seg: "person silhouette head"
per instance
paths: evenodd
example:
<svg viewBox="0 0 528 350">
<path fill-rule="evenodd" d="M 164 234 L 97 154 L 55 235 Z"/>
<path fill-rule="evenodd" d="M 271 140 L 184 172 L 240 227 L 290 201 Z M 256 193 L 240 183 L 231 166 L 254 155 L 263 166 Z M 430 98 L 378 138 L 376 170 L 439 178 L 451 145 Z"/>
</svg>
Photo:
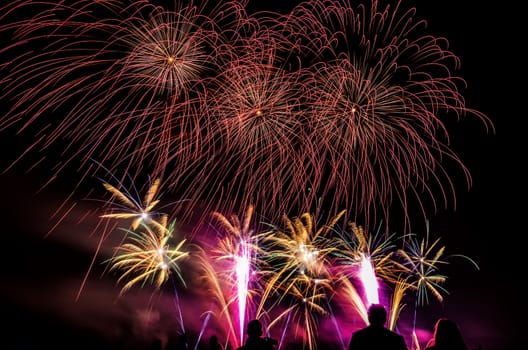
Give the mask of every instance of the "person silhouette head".
<svg viewBox="0 0 528 350">
<path fill-rule="evenodd" d="M 221 344 L 220 344 L 217 336 L 215 335 L 211 335 L 209 339 L 209 349 L 212 350 L 221 350 L 222 348 Z"/>
<path fill-rule="evenodd" d="M 246 330 L 247 338 L 244 346 L 237 349 L 240 350 L 275 350 L 275 346 L 279 343 L 276 340 L 269 337 L 262 337 L 263 333 L 263 325 L 258 319 L 254 319 L 248 322 Z"/>
<path fill-rule="evenodd" d="M 368 312 L 368 317 L 369 323 L 371 326 L 378 327 L 384 327 L 387 317 L 387 312 L 384 306 L 380 304 L 373 304 L 369 307 Z"/>
<path fill-rule="evenodd" d="M 430 346 L 434 346 L 434 349 L 442 349 L 463 350 L 468 349 L 465 343 L 461 332 L 457 324 L 453 321 L 449 319 L 445 318 L 439 318 L 434 327 L 434 333 L 432 338 L 428 345 Z"/>
<path fill-rule="evenodd" d="M 353 332 L 351 338 L 349 345 L 348 350 L 378 350 L 382 349 L 399 350 L 408 350 L 404 337 L 400 334 L 386 327 L 385 324 L 387 320 L 387 310 L 382 304 L 371 304 L 368 309 L 368 324 L 367 326 Z"/>
<path fill-rule="evenodd" d="M 151 345 L 151 349 L 154 350 L 161 350 L 163 347 L 163 343 L 161 339 L 159 338 L 154 338 L 152 341 Z"/>
<path fill-rule="evenodd" d="M 246 332 L 249 337 L 260 337 L 262 334 L 262 325 L 260 321 L 256 319 L 249 321 L 248 323 Z"/>
</svg>

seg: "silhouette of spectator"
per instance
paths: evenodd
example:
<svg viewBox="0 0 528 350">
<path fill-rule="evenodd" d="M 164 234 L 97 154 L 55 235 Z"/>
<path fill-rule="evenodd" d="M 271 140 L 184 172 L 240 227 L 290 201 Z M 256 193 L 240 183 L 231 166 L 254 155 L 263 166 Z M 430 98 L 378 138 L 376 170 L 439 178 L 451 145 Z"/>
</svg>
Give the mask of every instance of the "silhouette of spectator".
<svg viewBox="0 0 528 350">
<path fill-rule="evenodd" d="M 189 344 L 187 335 L 186 333 L 182 333 L 179 337 L 178 342 L 178 349 L 181 350 L 186 350 L 189 348 Z"/>
<path fill-rule="evenodd" d="M 445 318 L 439 318 L 435 324 L 433 336 L 426 345 L 425 350 L 469 350 L 464 340 L 461 332 L 457 324 L 453 321 L 449 319 Z"/>
<path fill-rule="evenodd" d="M 172 334 L 168 337 L 167 342 L 165 349 L 170 350 L 176 350 L 178 347 L 178 337 Z"/>
<path fill-rule="evenodd" d="M 221 344 L 219 343 L 218 338 L 216 335 L 212 335 L 209 339 L 209 350 L 223 350 L 223 348 Z"/>
<path fill-rule="evenodd" d="M 169 350 L 188 350 L 189 347 L 187 335 L 186 333 L 181 333 L 179 334 L 170 336 L 167 342 L 166 349 Z"/>
<path fill-rule="evenodd" d="M 353 333 L 349 345 L 349 350 L 408 350 L 403 336 L 386 328 L 385 325 L 387 318 L 387 312 L 384 306 L 380 304 L 372 304 L 368 310 L 368 315 L 369 325 Z"/>
<path fill-rule="evenodd" d="M 159 338 L 154 338 L 152 341 L 151 346 L 151 350 L 162 350 L 163 348 L 163 343 L 161 339 Z"/>
<path fill-rule="evenodd" d="M 258 320 L 255 319 L 248 322 L 246 332 L 247 336 L 245 344 L 236 350 L 274 350 L 277 344 L 276 340 L 269 338 L 265 338 L 261 337 L 263 333 L 262 328 L 262 323 Z"/>
</svg>

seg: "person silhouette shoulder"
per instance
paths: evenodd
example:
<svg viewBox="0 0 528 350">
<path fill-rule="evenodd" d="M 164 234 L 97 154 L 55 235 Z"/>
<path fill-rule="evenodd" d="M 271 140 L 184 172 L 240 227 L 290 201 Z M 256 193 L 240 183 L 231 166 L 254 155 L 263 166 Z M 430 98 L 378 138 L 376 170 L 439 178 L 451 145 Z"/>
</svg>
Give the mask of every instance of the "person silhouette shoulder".
<svg viewBox="0 0 528 350">
<path fill-rule="evenodd" d="M 215 335 L 211 335 L 209 339 L 209 350 L 223 350 L 223 348 L 221 344 L 220 344 L 217 336 Z"/>
<path fill-rule="evenodd" d="M 459 328 L 457 324 L 453 321 L 449 319 L 445 318 L 439 318 L 435 324 L 433 336 L 426 345 L 425 350 L 469 350 L 463 338 L 462 333 Z"/>
<path fill-rule="evenodd" d="M 262 324 L 259 320 L 254 319 L 248 322 L 246 331 L 247 337 L 245 344 L 236 350 L 274 350 L 277 343 L 276 340 L 269 338 L 263 338 Z"/>
<path fill-rule="evenodd" d="M 372 304 L 368 310 L 368 317 L 369 325 L 353 333 L 349 345 L 349 350 L 408 350 L 407 346 L 404 339 L 401 335 L 386 328 L 385 325 L 387 318 L 387 312 L 384 306 L 380 304 Z"/>
</svg>

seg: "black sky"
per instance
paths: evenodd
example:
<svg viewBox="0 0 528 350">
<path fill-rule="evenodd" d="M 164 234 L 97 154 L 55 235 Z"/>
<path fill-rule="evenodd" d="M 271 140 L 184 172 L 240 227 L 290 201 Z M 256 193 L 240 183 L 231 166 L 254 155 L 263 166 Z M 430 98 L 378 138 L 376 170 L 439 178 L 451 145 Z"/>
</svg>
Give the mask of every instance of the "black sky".
<svg viewBox="0 0 528 350">
<path fill-rule="evenodd" d="M 445 0 L 403 1 L 417 7 L 417 16 L 428 20 L 429 33 L 448 38 L 451 50 L 462 60 L 460 74 L 467 82 L 468 87 L 464 94 L 468 106 L 484 113 L 494 122 L 496 133 L 486 133 L 481 124 L 468 117 L 452 127 L 452 147 L 471 171 L 474 185 L 467 191 L 461 186 L 457 193 L 457 207 L 439 211 L 430 221 L 431 232 L 441 237 L 449 251 L 472 257 L 480 267 L 479 271 L 464 263 L 448 268 L 447 296 L 441 306 L 436 303 L 422 312 L 422 323 L 432 326 L 436 317 L 447 316 L 459 322 L 471 344 L 481 344 L 483 350 L 503 350 L 528 348 L 522 332 L 528 310 L 523 286 L 526 224 L 526 138 L 523 131 L 526 115 L 524 106 L 526 78 L 524 48 L 526 41 L 523 18 L 519 9 L 510 2 L 494 2 Z M 24 169 L 14 168 L 1 176 L 0 187 L 3 205 L 3 242 L 1 295 L 4 314 L 3 337 L 11 338 L 6 349 L 37 349 L 54 344 L 68 345 L 77 339 L 70 339 L 64 333 L 66 329 L 75 328 L 71 323 L 81 320 L 79 328 L 96 332 L 100 329 L 96 318 L 119 319 L 119 314 L 135 303 L 131 300 L 117 309 L 111 305 L 116 298 L 109 291 L 116 287 L 109 281 L 97 279 L 89 290 L 89 295 L 76 302 L 75 293 L 92 256 L 88 250 L 79 249 L 79 245 L 92 246 L 93 241 L 74 232 L 59 231 L 58 236 L 43 237 L 50 228 L 50 215 L 68 193 L 61 193 L 59 185 L 38 194 L 34 194 L 44 180 L 35 171 L 27 173 Z M 1 133 L 2 168 L 26 146 L 25 140 Z M 289 1 L 256 0 L 256 9 L 265 6 L 274 10 Z M 102 306 L 90 303 L 106 299 Z M 90 348 L 88 336 L 82 348 Z M 76 208 L 74 217 L 82 212 L 82 208 Z M 32 332 L 33 336 L 27 336 L 28 327 Z"/>
</svg>

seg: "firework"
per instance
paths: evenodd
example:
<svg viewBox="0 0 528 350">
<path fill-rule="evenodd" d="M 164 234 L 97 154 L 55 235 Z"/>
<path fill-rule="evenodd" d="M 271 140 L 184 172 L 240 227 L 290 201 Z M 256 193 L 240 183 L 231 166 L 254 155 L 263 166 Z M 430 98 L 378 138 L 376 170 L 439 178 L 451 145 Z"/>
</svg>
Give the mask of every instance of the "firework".
<svg viewBox="0 0 528 350">
<path fill-rule="evenodd" d="M 215 152 L 201 164 L 191 183 L 185 187 L 190 191 L 184 196 L 191 198 L 202 198 L 212 209 L 227 212 L 253 204 L 263 211 L 269 220 L 275 221 L 278 213 L 284 212 L 286 207 L 313 202 L 308 186 L 311 179 L 303 165 L 303 149 L 299 148 L 303 123 L 298 92 L 301 87 L 298 74 L 288 72 L 269 63 L 236 61 L 211 83 L 212 88 L 211 101 L 207 103 L 210 134 L 208 143 L 214 146 Z M 181 174 L 175 173 L 168 180 L 174 183 Z"/>
<path fill-rule="evenodd" d="M 440 246 L 440 237 L 430 243 L 429 226 L 427 222 L 427 229 L 425 237 L 420 240 L 416 235 L 409 235 L 409 238 L 405 240 L 404 247 L 396 252 L 399 261 L 395 263 L 395 268 L 400 275 L 399 282 L 395 291 L 395 299 L 398 292 L 404 294 L 407 290 L 411 290 L 415 292 L 415 296 L 413 324 L 413 333 L 415 331 L 418 307 L 429 303 L 429 292 L 441 303 L 443 300 L 443 294 L 449 293 L 443 285 L 448 277 L 440 272 L 441 266 L 449 263 L 447 259 L 450 256 L 445 256 L 445 246 Z M 453 255 L 464 257 L 478 268 L 478 265 L 470 258 L 463 255 Z"/>
<path fill-rule="evenodd" d="M 415 235 L 411 236 L 407 243 L 407 248 L 398 250 L 398 254 L 403 260 L 400 266 L 411 279 L 407 281 L 410 283 L 410 287 L 416 291 L 418 304 L 423 305 L 427 303 L 429 292 L 433 294 L 435 298 L 441 302 L 443 299 L 442 293 L 447 292 L 443 286 L 447 277 L 439 272 L 441 265 L 449 263 L 442 259 L 445 250 L 445 246 L 439 246 L 440 238 L 436 239 L 431 245 L 429 241 L 429 233 L 428 235 L 419 242 Z"/>
<path fill-rule="evenodd" d="M 425 216 L 425 198 L 432 199 L 433 206 L 454 204 L 455 190 L 444 162 L 456 162 L 470 186 L 470 172 L 449 146 L 449 135 L 444 121 L 452 115 L 458 118 L 471 113 L 491 128 L 487 117 L 467 107 L 460 90 L 464 83 L 455 73 L 459 66 L 458 57 L 448 49 L 447 39 L 422 34 L 426 23 L 416 17 L 415 9 L 405 10 L 401 4 L 382 6 L 378 1 L 354 7 L 346 0 L 315 0 L 304 2 L 285 15 L 255 13 L 250 16 L 243 10 L 245 3 L 233 1 L 220 4 L 157 6 L 145 1 L 128 3 L 118 0 L 63 2 L 57 4 L 39 3 L 38 8 L 29 12 L 29 0 L 6 5 L 0 13 L 5 22 L 0 29 L 14 41 L 1 51 L 10 59 L 0 65 L 4 74 L 2 100 L 13 101 L 0 121 L 0 130 L 18 126 L 18 132 L 37 130 L 38 140 L 27 149 L 48 148 L 67 140 L 53 178 L 74 160 L 86 167 L 92 158 L 114 171 L 119 168 L 135 177 L 145 170 L 157 177 L 164 176 L 167 188 L 191 200 L 193 205 L 178 217 L 187 219 L 201 207 L 205 218 L 210 211 L 231 212 L 255 203 L 273 222 L 288 210 L 311 211 L 323 205 L 332 216 L 342 208 L 349 208 L 346 214 L 368 227 L 382 217 L 388 225 L 388 211 L 396 205 L 403 207 L 404 224 L 409 224 L 408 206 L 415 201 Z M 87 170 L 97 172 L 92 163 Z"/>
<path fill-rule="evenodd" d="M 115 197 L 121 205 L 123 210 L 117 210 L 115 207 L 112 213 L 104 214 L 100 216 L 103 218 L 126 219 L 134 219 L 131 225 L 132 230 L 136 230 L 141 222 L 152 223 L 159 225 L 162 225 L 151 219 L 151 210 L 159 203 L 159 199 L 155 199 L 160 185 L 160 178 L 154 180 L 154 181 L 148 190 L 143 201 L 144 202 L 137 202 L 133 197 L 111 185 L 108 183 L 103 183 L 104 187 L 111 193 L 113 198 Z"/>
<path fill-rule="evenodd" d="M 285 311 L 278 316 L 273 323 L 284 322 L 283 327 L 290 327 L 290 321 L 296 327 L 301 327 L 303 343 L 311 349 L 315 347 L 316 328 L 318 317 L 330 315 L 329 300 L 334 292 L 333 286 L 334 278 L 330 270 L 331 261 L 330 257 L 335 248 L 327 237 L 329 233 L 338 222 L 345 212 L 343 211 L 318 228 L 314 216 L 309 213 L 305 213 L 292 219 L 284 217 L 284 229 L 274 227 L 270 230 L 262 233 L 262 243 L 267 254 L 265 258 L 272 270 L 266 279 L 260 308 L 267 307 L 268 313 L 281 303 L 289 304 Z"/>
<path fill-rule="evenodd" d="M 396 248 L 395 242 L 397 234 L 387 235 L 382 233 L 381 228 L 374 234 L 368 234 L 362 227 L 351 221 L 349 230 L 335 231 L 336 236 L 332 238 L 336 248 L 335 252 L 334 273 L 339 279 L 342 288 L 341 292 L 347 296 L 346 301 L 351 303 L 353 308 L 367 325 L 368 321 L 367 310 L 369 305 L 380 300 L 380 290 L 381 284 L 392 284 L 398 279 L 400 274 L 393 261 Z"/>
<path fill-rule="evenodd" d="M 230 290 L 236 290 L 235 295 L 232 300 L 236 300 L 238 306 L 235 315 L 237 315 L 239 323 L 238 333 L 239 335 L 238 344 L 243 345 L 246 316 L 253 317 L 247 307 L 248 297 L 251 302 L 251 296 L 256 293 L 249 288 L 258 279 L 257 264 L 257 260 L 260 249 L 256 241 L 256 237 L 252 225 L 254 206 L 249 206 L 242 221 L 235 215 L 231 216 L 230 220 L 225 216 L 219 212 L 215 212 L 211 215 L 220 223 L 220 228 L 224 231 L 216 246 L 211 253 L 212 258 L 217 262 L 216 266 L 218 278 L 228 284 L 224 290 L 228 296 L 227 299 L 231 301 Z"/>
<path fill-rule="evenodd" d="M 172 224 L 164 230 L 156 231 L 145 225 L 142 225 L 142 230 L 138 232 L 127 230 L 127 238 L 128 242 L 116 247 L 116 255 L 108 260 L 111 271 L 116 270 L 122 271 L 117 282 L 125 282 L 121 290 L 121 295 L 138 283 L 142 285 L 149 283 L 153 284 L 156 288 L 160 288 L 163 283 L 167 281 L 173 271 L 185 286 L 185 282 L 180 272 L 180 267 L 178 263 L 190 254 L 182 249 L 186 240 L 181 240 L 171 248 L 169 240 L 173 236 L 174 225 Z"/>
<path fill-rule="evenodd" d="M 423 211 L 426 199 L 431 199 L 434 206 L 454 203 L 455 189 L 445 166 L 446 161 L 453 162 L 461 169 L 469 185 L 471 181 L 469 171 L 449 146 L 449 136 L 445 123 L 449 117 L 475 116 L 487 127 L 493 127 L 486 116 L 466 106 L 461 91 L 466 83 L 455 73 L 459 67 L 458 57 L 448 49 L 447 39 L 422 34 L 427 23 L 417 18 L 415 9 L 405 9 L 399 0 L 394 7 L 373 0 L 371 7 L 360 4 L 354 7 L 346 0 L 316 1 L 303 2 L 288 16 L 277 24 L 276 29 L 293 35 L 287 38 L 293 47 L 299 48 L 299 60 L 312 72 L 305 77 L 306 92 L 305 112 L 311 123 L 307 140 L 317 146 L 309 149 L 315 154 L 307 158 L 314 162 L 313 168 L 323 172 L 314 179 L 313 188 L 325 201 L 326 208 L 348 208 L 354 220 L 364 222 L 367 228 L 380 219 L 388 219 L 388 210 L 397 204 L 403 206 L 404 222 L 409 225 L 408 205 L 414 199 Z"/>
<path fill-rule="evenodd" d="M 127 190 L 123 179 L 102 184 L 112 196 L 100 221 L 132 220 L 108 264 L 123 285 L 121 295 L 136 285 L 161 287 L 173 273 L 184 283 L 179 263 L 190 254 L 185 241 L 174 238 L 174 222 L 160 208 L 160 188 L 188 201 L 189 206 L 172 208 L 172 213 L 199 233 L 205 218 L 215 218 L 219 235 L 212 249 L 204 249 L 205 239 L 194 243 L 197 270 L 211 303 L 206 322 L 219 309 L 218 320 L 225 321 L 228 339 L 234 344 L 241 344 L 246 317 L 273 319 L 269 326 L 300 332 L 304 346 L 313 350 L 320 320 L 332 315 L 331 297 L 341 292 L 366 323 L 366 305 L 380 298 L 377 288 L 370 296 L 359 272 L 362 266 L 370 268 L 367 278 L 393 286 L 389 327 L 394 328 L 407 290 L 416 291 L 416 306 L 428 303 L 429 292 L 441 302 L 446 278 L 438 267 L 445 264 L 443 247 L 411 234 L 397 250 L 394 236 L 381 231 L 370 237 L 366 232 L 380 219 L 389 226 L 389 211 L 402 210 L 402 223 L 408 228 L 416 205 L 425 218 L 429 199 L 433 208 L 455 204 L 455 187 L 446 161 L 456 164 L 470 187 L 471 174 L 451 148 L 447 120 L 473 116 L 491 130 L 493 126 L 485 115 L 466 106 L 462 92 L 465 81 L 456 74 L 460 63 L 445 39 L 424 33 L 426 22 L 417 18 L 415 8 L 406 10 L 400 1 L 387 6 L 376 1 L 354 7 L 349 0 L 308 0 L 286 14 L 245 12 L 246 1 L 166 3 L 160 6 L 146 0 L 73 1 L 39 2 L 16 0 L 0 7 L 0 35 L 12 41 L 0 49 L 0 98 L 6 111 L 0 117 L 0 130 L 30 134 L 32 141 L 15 163 L 31 152 L 46 151 L 59 159 L 51 168 L 50 182 L 71 165 L 83 174 L 79 183 L 102 172 L 125 174 L 132 183 L 147 172 L 153 179 L 142 197 L 136 189 Z M 254 208 L 258 208 L 272 228 L 262 233 L 253 226 Z M 335 227 L 340 219 L 352 220 L 352 235 L 343 234 Z M 319 229 L 315 219 L 322 211 L 332 218 Z M 247 207 L 243 218 L 222 213 L 237 213 Z M 102 232 L 97 254 L 109 232 Z M 31 168 L 44 165 L 46 159 L 39 159 Z M 284 228 L 274 225 L 284 217 Z M 364 222 L 365 231 L 354 222 Z M 290 219 L 292 213 L 305 213 Z"/>
<path fill-rule="evenodd" d="M 81 1 L 39 4 L 37 9 L 32 1 L 18 1 L 16 5 L 6 6 L 1 13 L 5 13 L 6 24 L 0 27 L 0 32 L 11 35 L 14 43 L 3 49 L 2 54 L 16 56 L 10 61 L 2 64 L 3 101 L 13 100 L 11 106 L 0 122 L 0 130 L 18 125 L 18 133 L 32 128 L 43 129 L 42 136 L 33 147 L 49 148 L 66 140 L 60 169 L 80 158 L 81 166 L 95 158 L 113 171 L 119 168 L 132 175 L 143 164 L 151 167 L 150 172 L 158 176 L 162 174 L 169 159 L 185 159 L 193 155 L 200 129 L 199 102 L 201 92 L 200 81 L 214 72 L 220 45 L 212 18 L 221 19 L 211 6 L 211 18 L 202 12 L 206 6 L 178 5 L 171 9 L 140 1 L 129 4 L 124 1 Z M 22 19 L 12 23 L 7 20 L 12 17 Z M 216 10 L 229 9 L 227 5 Z"/>
</svg>

